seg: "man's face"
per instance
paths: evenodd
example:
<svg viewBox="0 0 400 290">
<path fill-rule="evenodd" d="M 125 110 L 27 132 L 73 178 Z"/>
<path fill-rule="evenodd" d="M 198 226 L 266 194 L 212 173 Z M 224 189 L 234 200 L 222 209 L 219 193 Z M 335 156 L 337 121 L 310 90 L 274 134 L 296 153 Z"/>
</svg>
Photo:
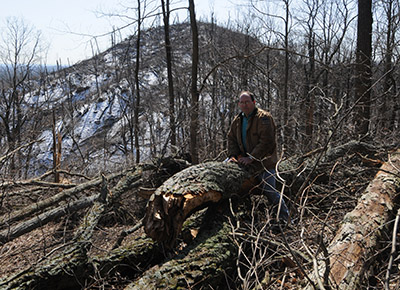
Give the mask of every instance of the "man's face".
<svg viewBox="0 0 400 290">
<path fill-rule="evenodd" d="M 244 95 L 241 96 L 239 100 L 239 104 L 238 104 L 241 111 L 247 116 L 254 110 L 255 106 L 255 101 L 252 101 L 250 96 L 244 94 Z"/>
</svg>

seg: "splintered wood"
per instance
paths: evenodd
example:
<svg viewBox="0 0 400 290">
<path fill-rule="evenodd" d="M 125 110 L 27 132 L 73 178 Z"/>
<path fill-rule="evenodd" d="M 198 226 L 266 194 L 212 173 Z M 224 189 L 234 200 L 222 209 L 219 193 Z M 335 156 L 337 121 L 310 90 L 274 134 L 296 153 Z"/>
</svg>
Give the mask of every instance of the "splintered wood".
<svg viewBox="0 0 400 290">
<path fill-rule="evenodd" d="M 249 187 L 250 174 L 234 163 L 209 162 L 190 167 L 174 175 L 161 185 L 151 197 L 148 204 L 145 217 L 143 222 L 145 231 L 149 237 L 157 241 L 164 243 L 166 247 L 172 248 L 186 218 L 192 213 L 206 206 L 211 202 L 216 202 L 230 197 L 235 194 L 239 194 L 248 189 L 244 189 L 243 186 Z"/>
</svg>

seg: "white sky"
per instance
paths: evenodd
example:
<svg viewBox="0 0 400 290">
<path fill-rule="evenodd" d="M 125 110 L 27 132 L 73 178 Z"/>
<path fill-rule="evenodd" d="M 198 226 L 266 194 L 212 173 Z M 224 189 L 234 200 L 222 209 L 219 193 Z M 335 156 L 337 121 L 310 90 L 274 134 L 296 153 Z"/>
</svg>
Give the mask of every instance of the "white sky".
<svg viewBox="0 0 400 290">
<path fill-rule="evenodd" d="M 118 27 L 127 21 L 126 20 L 101 16 L 100 11 L 108 13 L 124 10 L 124 7 L 136 5 L 137 0 L 12 0 L 0 0 L 0 28 L 3 29 L 6 25 L 6 17 L 17 17 L 23 20 L 25 24 L 32 26 L 37 30 L 41 31 L 43 42 L 49 45 L 46 64 L 55 64 L 57 60 L 61 60 L 62 65 L 72 64 L 92 56 L 91 46 L 89 41 L 92 37 L 79 35 L 80 34 L 91 35 L 100 35 L 112 30 L 112 27 Z M 235 9 L 234 0 L 195 0 L 197 18 L 206 17 L 209 19 L 212 11 L 219 22 L 226 20 L 235 14 Z M 110 36 L 97 38 L 101 51 L 110 47 Z M 171 0 L 171 2 L 187 6 L 188 1 Z M 181 22 L 186 18 L 187 12 L 182 11 L 179 17 Z M 128 29 L 123 36 L 131 34 Z M 160 0 L 154 0 L 159 4 Z M 150 2 L 153 0 L 146 0 Z"/>
</svg>

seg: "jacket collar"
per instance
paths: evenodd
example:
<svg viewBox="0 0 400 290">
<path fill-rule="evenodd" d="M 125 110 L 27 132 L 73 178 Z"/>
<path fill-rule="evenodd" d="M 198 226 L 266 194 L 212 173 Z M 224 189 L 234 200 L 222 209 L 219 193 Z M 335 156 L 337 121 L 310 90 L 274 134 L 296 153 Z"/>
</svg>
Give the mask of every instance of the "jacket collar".
<svg viewBox="0 0 400 290">
<path fill-rule="evenodd" d="M 247 118 L 251 118 L 252 116 L 256 115 L 256 114 L 258 110 L 258 109 L 256 106 L 254 109 Z M 242 112 L 241 111 L 240 116 L 241 118 L 246 117 L 244 113 Z"/>
</svg>

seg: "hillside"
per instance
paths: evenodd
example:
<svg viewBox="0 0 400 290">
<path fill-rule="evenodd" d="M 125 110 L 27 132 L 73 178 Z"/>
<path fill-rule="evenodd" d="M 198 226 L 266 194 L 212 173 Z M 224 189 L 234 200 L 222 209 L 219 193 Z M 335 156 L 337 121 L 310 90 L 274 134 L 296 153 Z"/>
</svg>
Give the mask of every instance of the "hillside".
<svg viewBox="0 0 400 290">
<path fill-rule="evenodd" d="M 29 166 L 29 175 L 40 175 L 52 167 L 52 111 L 55 112 L 56 129 L 62 136 L 62 167 L 88 174 L 96 173 L 100 170 L 109 172 L 133 160 L 135 153 L 133 138 L 135 91 L 133 76 L 136 55 L 135 46 L 136 36 L 132 37 L 117 44 L 106 51 L 73 66 L 52 74 L 47 79 L 32 83 L 37 89 L 27 95 L 27 105 L 35 109 L 32 115 L 31 126 L 41 128 L 31 133 L 36 134 L 34 138 L 42 142 L 33 146 Z M 165 145 L 168 141 L 168 101 L 165 56 L 165 49 L 163 45 L 163 29 L 159 27 L 144 31 L 141 42 L 140 83 L 141 104 L 139 110 L 140 151 L 143 160 L 148 160 L 161 154 L 166 154 Z M 246 37 L 242 34 L 209 24 L 199 24 L 201 53 L 200 80 L 207 74 L 209 70 L 228 55 L 235 55 L 235 48 L 246 41 Z M 185 24 L 171 26 L 171 41 L 174 45 L 173 50 L 177 107 L 184 109 L 189 106 L 190 98 L 188 91 L 190 75 L 190 27 Z M 180 115 L 178 119 L 181 138 L 189 133 L 186 125 L 189 115 Z M 211 101 L 205 89 L 201 101 L 204 106 Z M 188 145 L 183 143 L 179 150 L 181 155 L 188 152 Z"/>
</svg>

